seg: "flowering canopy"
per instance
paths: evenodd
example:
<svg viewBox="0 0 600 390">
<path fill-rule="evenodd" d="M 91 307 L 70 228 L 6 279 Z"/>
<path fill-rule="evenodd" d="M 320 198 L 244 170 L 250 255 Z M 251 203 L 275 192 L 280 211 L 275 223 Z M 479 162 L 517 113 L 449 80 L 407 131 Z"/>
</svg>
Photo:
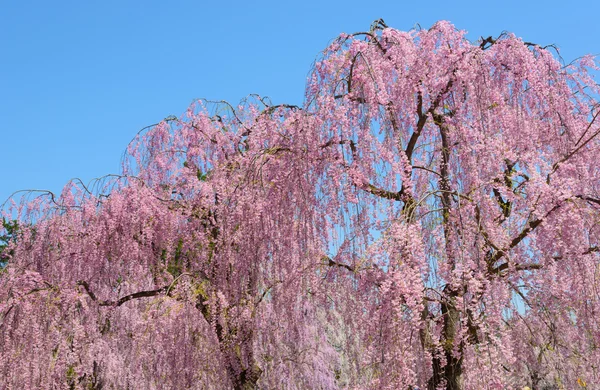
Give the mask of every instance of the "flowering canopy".
<svg viewBox="0 0 600 390">
<path fill-rule="evenodd" d="M 401 32 L 377 21 L 368 32 L 340 36 L 322 54 L 308 80 L 304 106 L 276 105 L 255 96 L 236 108 L 224 103 L 195 102 L 181 118 L 169 118 L 139 134 L 129 146 L 122 174 L 105 178 L 90 188 L 71 182 L 59 197 L 47 194 L 6 207 L 0 280 L 0 388 L 295 389 L 382 388 L 397 389 L 494 389 L 548 386 L 572 388 L 600 385 L 599 267 L 600 155 L 598 89 L 587 70 L 597 66 L 589 56 L 564 67 L 549 51 L 508 34 L 472 44 L 448 22 L 439 22 L 428 30 Z"/>
</svg>

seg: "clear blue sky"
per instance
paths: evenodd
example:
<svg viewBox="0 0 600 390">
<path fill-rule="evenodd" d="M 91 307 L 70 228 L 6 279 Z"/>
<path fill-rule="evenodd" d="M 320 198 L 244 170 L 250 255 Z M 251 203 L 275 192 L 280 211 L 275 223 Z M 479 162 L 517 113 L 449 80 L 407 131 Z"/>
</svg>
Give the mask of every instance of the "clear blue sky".
<svg viewBox="0 0 600 390">
<path fill-rule="evenodd" d="M 470 39 L 511 31 L 529 41 L 544 44 L 557 44 L 567 62 L 586 53 L 600 54 L 600 2 L 590 1 L 379 1 L 370 6 L 368 1 L 198 1 L 103 0 L 94 1 L 0 0 L 0 141 L 2 156 L 0 179 L 0 205 L 14 190 L 37 188 L 58 192 L 70 178 L 79 177 L 85 181 L 109 173 L 118 173 L 121 155 L 128 142 L 140 128 L 156 122 L 169 115 L 180 116 L 194 98 L 224 99 L 234 103 L 251 93 L 270 96 L 275 103 L 301 103 L 307 74 L 316 56 L 340 32 L 365 31 L 373 20 L 383 18 L 389 26 L 407 31 L 418 23 L 425 29 L 442 18 L 469 32 Z"/>
</svg>

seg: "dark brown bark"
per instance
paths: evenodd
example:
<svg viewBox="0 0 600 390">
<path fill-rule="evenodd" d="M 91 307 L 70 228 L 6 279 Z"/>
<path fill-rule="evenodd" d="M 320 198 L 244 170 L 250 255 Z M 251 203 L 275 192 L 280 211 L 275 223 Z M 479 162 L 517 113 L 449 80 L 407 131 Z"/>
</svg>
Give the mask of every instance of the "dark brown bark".
<svg viewBox="0 0 600 390">
<path fill-rule="evenodd" d="M 459 294 L 447 288 L 446 300 L 441 303 L 441 310 L 444 321 L 442 337 L 443 335 L 444 345 L 443 347 L 446 359 L 446 364 L 444 368 L 444 378 L 446 382 L 446 390 L 462 390 L 462 345 L 457 345 L 458 341 L 457 338 L 460 325 L 460 313 L 456 306 L 456 299 Z"/>
<path fill-rule="evenodd" d="M 458 340 L 461 317 L 461 313 L 457 306 L 457 299 L 460 295 L 459 291 L 454 289 L 449 285 L 445 285 L 440 302 L 441 309 L 442 330 L 440 339 L 441 349 L 445 359 L 445 365 L 442 365 L 441 358 L 433 352 L 432 367 L 432 375 L 427 384 L 428 390 L 434 390 L 444 383 L 446 390 L 463 390 L 463 375 L 462 358 L 463 342 Z M 431 112 L 435 123 L 440 131 L 442 148 L 441 152 L 439 188 L 441 192 L 442 218 L 448 261 L 454 269 L 454 260 L 451 255 L 450 242 L 450 233 L 451 229 L 450 214 L 452 200 L 449 169 L 450 151 L 449 130 L 444 121 L 443 115 Z M 449 86 L 453 85 L 449 82 Z"/>
<path fill-rule="evenodd" d="M 460 312 L 456 306 L 456 301 L 459 294 L 447 286 L 444 290 L 444 297 L 441 303 L 441 309 L 443 324 L 441 339 L 441 345 L 446 364 L 442 365 L 442 359 L 438 356 L 434 355 L 432 361 L 432 375 L 428 382 L 427 387 L 428 390 L 436 390 L 444 381 L 446 390 L 463 390 L 462 343 L 457 340 L 461 320 L 460 316 Z"/>
</svg>

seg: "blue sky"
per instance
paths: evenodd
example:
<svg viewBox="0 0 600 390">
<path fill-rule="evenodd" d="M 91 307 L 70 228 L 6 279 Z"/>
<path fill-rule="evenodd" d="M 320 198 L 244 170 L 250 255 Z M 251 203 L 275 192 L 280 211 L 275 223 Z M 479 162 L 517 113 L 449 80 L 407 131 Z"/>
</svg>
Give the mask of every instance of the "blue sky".
<svg viewBox="0 0 600 390">
<path fill-rule="evenodd" d="M 276 103 L 301 104 L 307 75 L 316 56 L 340 32 L 366 31 L 374 19 L 383 18 L 389 26 L 406 31 L 418 24 L 426 28 L 442 18 L 467 31 L 470 39 L 499 34 L 505 30 L 539 44 L 557 44 L 566 62 L 587 53 L 600 54 L 600 1 L 426 1 L 381 1 L 371 5 L 365 1 L 133 1 L 54 1 L 0 0 L 0 146 L 3 160 L 0 178 L 0 204 L 14 191 L 21 189 L 46 189 L 58 192 L 69 179 L 79 177 L 85 181 L 109 173 L 119 173 L 121 156 L 127 144 L 139 129 L 171 115 L 180 116 L 193 99 L 202 97 L 236 103 L 251 92 L 269 97 Z"/>
</svg>

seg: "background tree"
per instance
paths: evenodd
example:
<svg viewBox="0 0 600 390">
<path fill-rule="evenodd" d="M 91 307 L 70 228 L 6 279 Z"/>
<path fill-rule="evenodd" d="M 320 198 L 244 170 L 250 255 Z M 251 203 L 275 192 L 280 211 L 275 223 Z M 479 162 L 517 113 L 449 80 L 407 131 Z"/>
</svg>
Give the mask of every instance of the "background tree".
<svg viewBox="0 0 600 390">
<path fill-rule="evenodd" d="M 340 36 L 322 53 L 308 81 L 304 106 L 275 105 L 256 96 L 235 108 L 225 103 L 195 102 L 181 118 L 169 118 L 138 136 L 130 145 L 122 174 L 97 181 L 92 188 L 70 183 L 59 198 L 40 197 L 13 207 L 21 227 L 0 282 L 0 373 L 4 386 L 95 388 L 391 388 L 464 389 L 556 386 L 567 389 L 599 384 L 598 271 L 599 157 L 597 88 L 586 68 L 598 69 L 590 56 L 563 67 L 549 51 L 508 34 L 471 44 L 451 24 L 441 21 L 428 30 L 400 32 L 377 20 L 368 32 Z"/>
<path fill-rule="evenodd" d="M 2 268 L 6 265 L 7 259 L 15 253 L 9 248 L 9 244 L 14 241 L 15 241 L 19 231 L 18 222 L 15 220 L 8 220 L 4 217 L 2 220 L 2 227 L 4 231 L 4 234 L 0 235 L 0 266 Z"/>
</svg>

